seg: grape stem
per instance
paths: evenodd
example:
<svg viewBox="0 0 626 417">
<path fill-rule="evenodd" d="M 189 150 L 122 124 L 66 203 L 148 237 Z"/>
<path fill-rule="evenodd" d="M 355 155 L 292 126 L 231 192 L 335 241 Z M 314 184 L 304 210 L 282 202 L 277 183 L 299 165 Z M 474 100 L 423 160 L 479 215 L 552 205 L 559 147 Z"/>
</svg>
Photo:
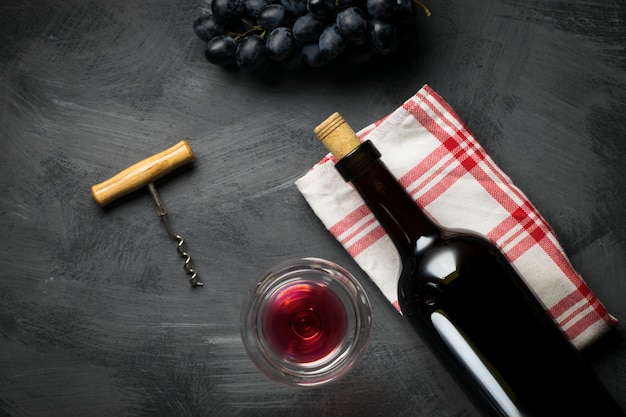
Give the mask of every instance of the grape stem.
<svg viewBox="0 0 626 417">
<path fill-rule="evenodd" d="M 244 33 L 230 32 L 226 33 L 233 38 L 236 42 L 240 42 L 244 37 L 252 33 L 260 31 L 262 32 L 258 35 L 261 37 L 265 37 L 266 31 L 261 25 L 254 25 L 244 18 L 241 20 L 250 27 Z"/>
<path fill-rule="evenodd" d="M 427 17 L 432 15 L 431 14 L 431 13 L 427 6 L 422 2 L 419 0 L 413 0 L 414 3 L 421 7 L 424 11 Z"/>
</svg>

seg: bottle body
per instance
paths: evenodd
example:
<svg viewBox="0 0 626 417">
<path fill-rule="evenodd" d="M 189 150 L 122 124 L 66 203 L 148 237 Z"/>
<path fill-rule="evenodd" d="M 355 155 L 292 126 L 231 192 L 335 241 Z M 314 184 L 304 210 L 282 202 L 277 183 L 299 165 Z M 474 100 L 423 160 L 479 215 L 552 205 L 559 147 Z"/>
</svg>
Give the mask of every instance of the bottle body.
<svg viewBox="0 0 626 417">
<path fill-rule="evenodd" d="M 403 314 L 484 414 L 491 416 L 553 416 L 557 415 L 586 416 L 590 415 L 619 416 L 625 415 L 590 369 L 580 354 L 565 337 L 517 272 L 500 251 L 487 239 L 471 232 L 447 230 L 434 223 L 417 205 L 380 160 L 378 151 L 369 142 L 365 142 L 339 161 L 336 166 L 342 176 L 354 186 L 397 247 L 403 266 L 398 288 L 398 300 Z"/>
<path fill-rule="evenodd" d="M 399 301 L 403 314 L 465 388 L 481 410 L 492 416 L 622 415 L 577 351 L 565 337 L 502 254 L 487 241 L 476 235 L 458 233 L 438 239 L 422 256 L 408 257 L 399 284 Z"/>
</svg>

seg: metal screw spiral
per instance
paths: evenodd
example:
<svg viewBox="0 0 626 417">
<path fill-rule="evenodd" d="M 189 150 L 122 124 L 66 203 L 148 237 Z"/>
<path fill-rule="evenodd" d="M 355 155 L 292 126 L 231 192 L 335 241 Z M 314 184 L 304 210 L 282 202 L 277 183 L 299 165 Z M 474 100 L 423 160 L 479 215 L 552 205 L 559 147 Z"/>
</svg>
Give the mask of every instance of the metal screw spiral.
<svg viewBox="0 0 626 417">
<path fill-rule="evenodd" d="M 189 254 L 183 250 L 184 239 L 179 235 L 175 235 L 174 238 L 178 240 L 177 251 L 179 255 L 185 259 L 183 267 L 186 272 L 190 275 L 189 283 L 193 286 L 203 286 L 203 282 L 202 282 L 197 279 L 197 274 L 195 270 L 190 267 L 191 258 Z"/>
<path fill-rule="evenodd" d="M 148 188 L 157 206 L 157 213 L 162 219 L 166 229 L 171 238 L 178 241 L 177 250 L 178 254 L 185 259 L 183 267 L 184 269 L 190 276 L 189 282 L 194 287 L 204 286 L 203 282 L 198 279 L 196 271 L 190 266 L 191 258 L 189 254 L 183 250 L 184 239 L 180 235 L 173 233 L 172 229 L 166 216 L 166 211 L 163 203 L 153 183 L 148 184 Z"/>
</svg>

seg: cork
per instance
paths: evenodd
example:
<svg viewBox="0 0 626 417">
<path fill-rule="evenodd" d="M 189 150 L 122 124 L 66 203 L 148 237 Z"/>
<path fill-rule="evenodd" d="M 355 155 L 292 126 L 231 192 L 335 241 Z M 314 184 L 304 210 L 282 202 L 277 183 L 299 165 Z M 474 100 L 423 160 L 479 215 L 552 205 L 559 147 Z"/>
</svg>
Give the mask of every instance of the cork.
<svg viewBox="0 0 626 417">
<path fill-rule="evenodd" d="M 314 132 L 331 153 L 338 159 L 341 159 L 352 151 L 361 144 L 353 129 L 349 126 L 338 112 L 335 112 L 323 122 L 314 129 Z"/>
</svg>

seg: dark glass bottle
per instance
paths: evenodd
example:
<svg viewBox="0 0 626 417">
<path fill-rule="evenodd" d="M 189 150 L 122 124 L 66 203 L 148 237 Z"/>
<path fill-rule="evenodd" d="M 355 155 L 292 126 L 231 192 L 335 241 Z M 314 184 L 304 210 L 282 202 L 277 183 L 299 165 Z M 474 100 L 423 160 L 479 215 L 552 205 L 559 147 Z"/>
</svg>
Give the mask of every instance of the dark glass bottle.
<svg viewBox="0 0 626 417">
<path fill-rule="evenodd" d="M 581 355 L 566 338 L 544 308 L 501 252 L 487 239 L 473 232 L 449 230 L 438 225 L 426 215 L 381 161 L 380 154 L 371 142 L 360 143 L 354 132 L 337 112 L 314 130 L 338 160 L 336 167 L 346 181 L 351 182 L 393 241 L 400 255 L 402 268 L 398 289 L 398 299 L 403 314 L 463 388 L 482 413 L 489 416 L 547 416 L 624 416 L 623 412 L 591 370 Z"/>
</svg>

